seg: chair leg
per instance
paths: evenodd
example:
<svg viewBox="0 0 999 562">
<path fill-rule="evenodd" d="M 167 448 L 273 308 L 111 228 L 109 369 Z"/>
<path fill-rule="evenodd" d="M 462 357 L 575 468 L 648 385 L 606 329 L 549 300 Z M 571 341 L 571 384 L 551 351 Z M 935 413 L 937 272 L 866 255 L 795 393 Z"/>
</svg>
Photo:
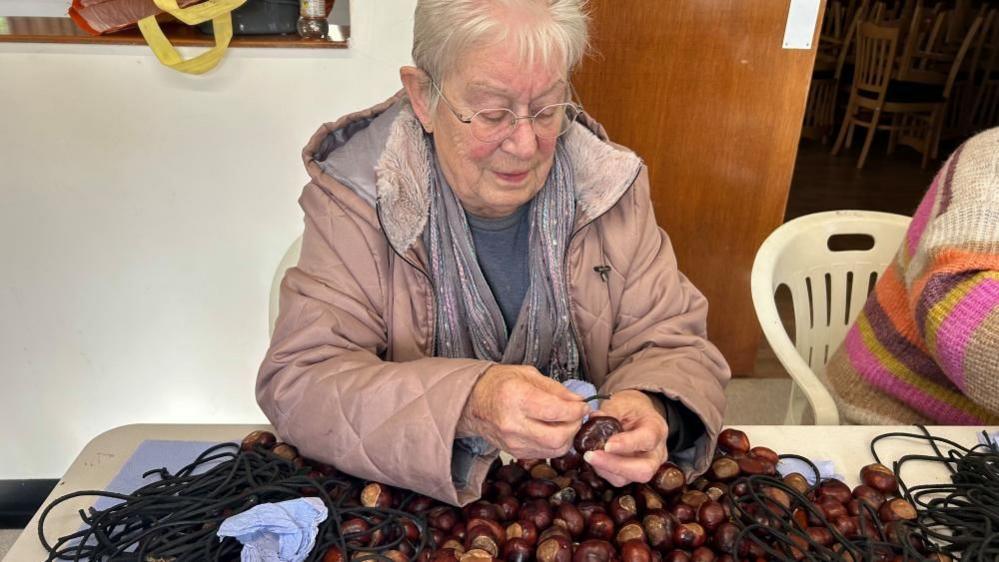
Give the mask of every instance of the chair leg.
<svg viewBox="0 0 999 562">
<path fill-rule="evenodd" d="M 852 129 L 852 124 L 854 108 L 852 103 L 848 105 L 839 134 L 831 152 L 831 155 L 836 156 L 842 148 L 845 141 L 848 135 L 848 130 Z"/>
<path fill-rule="evenodd" d="M 880 108 L 874 111 L 869 127 L 868 131 L 857 166 L 857 169 L 862 169 L 868 154 L 876 132 L 881 113 Z"/>
<path fill-rule="evenodd" d="M 889 142 L 887 152 L 888 155 L 893 154 L 897 146 L 898 135 L 900 126 L 899 124 L 902 114 L 896 112 L 892 117 L 891 124 Z"/>
<path fill-rule="evenodd" d="M 931 158 L 935 160 L 939 157 L 938 153 L 940 140 L 941 139 L 943 126 L 946 119 L 946 107 L 936 109 L 936 124 L 932 138 L 931 151 Z"/>
</svg>

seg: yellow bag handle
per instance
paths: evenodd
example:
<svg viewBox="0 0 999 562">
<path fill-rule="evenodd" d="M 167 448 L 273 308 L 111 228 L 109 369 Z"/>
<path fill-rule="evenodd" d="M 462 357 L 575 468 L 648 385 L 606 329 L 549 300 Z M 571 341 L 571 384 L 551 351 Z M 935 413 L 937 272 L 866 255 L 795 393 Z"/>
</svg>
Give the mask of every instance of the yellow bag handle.
<svg viewBox="0 0 999 562">
<path fill-rule="evenodd" d="M 155 16 L 143 18 L 138 23 L 141 33 L 160 62 L 175 70 L 190 74 L 202 74 L 214 68 L 221 60 L 232 38 L 232 30 L 231 11 L 243 4 L 247 0 L 211 0 L 183 9 L 178 6 L 176 0 L 154 0 L 156 6 L 189 25 L 195 25 L 211 19 L 215 38 L 215 46 L 195 57 L 185 60 L 163 33 Z"/>
<path fill-rule="evenodd" d="M 166 12 L 188 25 L 196 25 L 229 13 L 244 4 L 246 0 L 207 0 L 186 8 L 180 8 L 176 0 L 153 0 L 159 9 Z"/>
</svg>

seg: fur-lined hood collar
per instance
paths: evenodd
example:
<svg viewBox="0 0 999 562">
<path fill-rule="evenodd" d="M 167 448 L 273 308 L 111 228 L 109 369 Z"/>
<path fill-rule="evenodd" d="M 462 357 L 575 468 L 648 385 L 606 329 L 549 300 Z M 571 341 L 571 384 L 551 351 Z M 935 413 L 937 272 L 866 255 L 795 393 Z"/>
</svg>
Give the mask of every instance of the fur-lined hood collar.
<svg viewBox="0 0 999 562">
<path fill-rule="evenodd" d="M 429 211 L 430 167 L 423 130 L 402 91 L 388 100 L 369 109 L 346 116 L 335 122 L 323 125 L 303 150 L 303 160 L 313 181 L 328 191 L 332 180 L 345 186 L 377 209 L 385 235 L 394 248 L 401 253 L 410 249 L 423 232 Z M 602 127 L 584 113 L 566 136 L 564 142 L 574 170 L 577 207 L 576 227 L 587 223 L 609 210 L 631 186 L 639 174 L 643 162 L 634 153 L 609 142 Z"/>
</svg>

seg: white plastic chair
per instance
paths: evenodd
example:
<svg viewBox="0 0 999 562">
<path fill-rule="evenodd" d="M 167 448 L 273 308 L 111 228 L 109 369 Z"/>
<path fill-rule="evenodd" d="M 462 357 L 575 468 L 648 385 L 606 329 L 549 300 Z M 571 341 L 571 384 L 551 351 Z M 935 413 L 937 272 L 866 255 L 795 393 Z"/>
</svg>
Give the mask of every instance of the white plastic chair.
<svg viewBox="0 0 999 562">
<path fill-rule="evenodd" d="M 837 349 L 862 308 L 874 283 L 894 258 L 910 221 L 909 217 L 888 213 L 850 210 L 815 213 L 792 220 L 777 228 L 764 242 L 756 254 L 751 275 L 751 288 L 754 307 L 765 336 L 780 362 L 792 377 L 791 394 L 785 424 L 801 424 L 805 419 L 805 407 L 810 404 L 816 425 L 839 425 L 839 415 L 834 400 L 820 378 L 830 357 Z M 793 343 L 780 320 L 774 294 L 782 284 L 790 289 L 794 311 L 795 337 Z M 870 250 L 831 251 L 829 247 L 830 238 L 837 235 L 867 235 L 874 239 Z"/>
<path fill-rule="evenodd" d="M 274 330 L 279 311 L 279 306 L 280 286 L 286 271 L 288 269 L 297 265 L 301 251 L 302 241 L 302 236 L 298 236 L 289 247 L 278 265 L 273 278 L 270 292 L 269 311 L 269 335 L 273 335 Z"/>
</svg>

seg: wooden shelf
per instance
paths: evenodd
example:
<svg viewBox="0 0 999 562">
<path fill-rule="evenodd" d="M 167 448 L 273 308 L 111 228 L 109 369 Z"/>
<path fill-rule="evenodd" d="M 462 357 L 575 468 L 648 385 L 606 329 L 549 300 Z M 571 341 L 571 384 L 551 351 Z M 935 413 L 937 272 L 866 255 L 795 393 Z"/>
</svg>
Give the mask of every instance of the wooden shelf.
<svg viewBox="0 0 999 562">
<path fill-rule="evenodd" d="M 0 43 L 7 42 L 125 45 L 146 45 L 145 40 L 137 29 L 129 29 L 107 35 L 94 36 L 80 30 L 69 17 L 0 17 Z M 350 31 L 350 26 L 330 26 L 331 40 L 302 39 L 296 35 L 235 35 L 229 47 L 272 48 L 347 48 Z M 194 27 L 174 23 L 162 25 L 164 32 L 175 46 L 214 46 L 214 41 L 211 36 L 203 34 Z"/>
</svg>

